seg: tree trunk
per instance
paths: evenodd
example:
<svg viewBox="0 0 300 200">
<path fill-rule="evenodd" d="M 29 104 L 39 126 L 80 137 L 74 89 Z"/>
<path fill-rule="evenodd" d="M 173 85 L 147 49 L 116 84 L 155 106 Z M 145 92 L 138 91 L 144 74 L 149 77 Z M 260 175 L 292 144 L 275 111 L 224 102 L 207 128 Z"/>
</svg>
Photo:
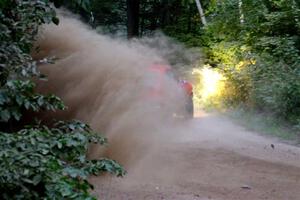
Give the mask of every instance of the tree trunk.
<svg viewBox="0 0 300 200">
<path fill-rule="evenodd" d="M 206 19 L 201 5 L 200 0 L 195 0 L 197 6 L 200 16 L 202 24 L 205 26 L 207 25 Z"/>
<path fill-rule="evenodd" d="M 186 19 L 188 20 L 187 25 L 187 31 L 188 33 L 191 32 L 191 28 L 192 18 L 192 9 L 191 8 L 193 7 L 189 6 L 188 18 Z"/>
<path fill-rule="evenodd" d="M 126 0 L 127 8 L 127 35 L 128 39 L 139 36 L 139 12 L 140 0 Z"/>
<path fill-rule="evenodd" d="M 162 28 L 162 29 L 169 24 L 169 0 L 162 0 L 161 4 L 160 8 L 161 6 L 160 13 L 160 28 Z"/>
<path fill-rule="evenodd" d="M 141 20 L 140 27 L 140 36 L 142 37 L 145 31 L 145 21 L 146 19 L 145 14 L 146 8 L 145 10 L 146 5 L 145 2 L 144 4 L 140 4 L 142 5 L 141 9 L 141 13 L 142 13 L 140 16 L 140 22 Z"/>
<path fill-rule="evenodd" d="M 152 10 L 150 18 L 150 22 L 149 29 L 152 31 L 157 29 L 158 27 L 158 23 L 160 11 L 160 6 L 161 6 L 159 2 L 160 1 L 154 0 L 152 4 L 152 9 L 150 10 Z"/>
<path fill-rule="evenodd" d="M 239 5 L 239 12 L 240 20 L 240 24 L 244 24 L 244 18 L 243 7 L 242 9 L 243 5 L 243 1 L 241 0 L 238 1 Z"/>
<path fill-rule="evenodd" d="M 297 13 L 298 8 L 297 4 L 295 0 L 293 0 L 292 3 L 292 8 L 294 11 L 294 17 L 296 25 L 296 27 L 297 25 L 299 29 L 300 28 L 299 25 L 299 18 L 298 11 Z"/>
</svg>

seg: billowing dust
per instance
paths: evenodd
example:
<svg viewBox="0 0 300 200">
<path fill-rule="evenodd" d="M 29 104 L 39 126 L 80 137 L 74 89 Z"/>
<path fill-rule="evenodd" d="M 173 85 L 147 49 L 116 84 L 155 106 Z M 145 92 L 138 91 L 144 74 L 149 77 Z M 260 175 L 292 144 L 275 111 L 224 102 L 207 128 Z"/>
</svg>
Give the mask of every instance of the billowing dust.
<svg viewBox="0 0 300 200">
<path fill-rule="evenodd" d="M 57 57 L 55 64 L 41 65 L 40 70 L 48 77 L 48 81 L 39 83 L 39 90 L 56 94 L 63 99 L 68 108 L 66 111 L 53 114 L 64 119 L 78 119 L 90 124 L 92 128 L 106 136 L 109 142 L 108 147 L 102 148 L 93 146 L 89 153 L 91 157 L 99 157 L 107 155 L 128 167 L 139 161 L 153 150 L 158 148 L 170 135 L 170 128 L 174 122 L 173 114 L 182 112 L 184 107 L 184 94 L 175 80 L 167 76 L 159 76 L 151 71 L 151 66 L 158 64 L 170 64 L 163 57 L 170 57 L 170 53 L 163 54 L 162 48 L 158 52 L 154 48 L 150 48 L 144 43 L 149 43 L 149 39 L 142 42 L 135 40 L 130 42 L 119 39 L 113 39 L 107 36 L 99 35 L 74 17 L 67 13 L 61 13 L 59 26 L 51 25 L 45 26 L 42 30 L 37 44 L 39 51 L 34 55 L 34 59 L 41 59 L 45 57 Z M 160 95 L 151 95 L 151 87 L 157 84 L 160 88 Z"/>
<path fill-rule="evenodd" d="M 34 55 L 35 59 L 54 56 L 58 58 L 54 64 L 40 66 L 41 71 L 48 76 L 48 81 L 39 83 L 39 90 L 43 92 L 50 92 L 62 97 L 68 107 L 67 111 L 54 113 L 55 117 L 59 117 L 63 119 L 80 119 L 90 124 L 95 130 L 104 134 L 109 140 L 109 144 L 106 148 L 92 147 L 89 153 L 91 157 L 101 157 L 107 155 L 123 164 L 129 173 L 124 179 L 114 179 L 108 177 L 104 184 L 97 178 L 92 181 L 96 187 L 95 192 L 100 195 L 102 199 L 190 199 L 288 199 L 299 199 L 299 159 L 300 149 L 252 134 L 222 117 L 205 115 L 200 118 L 183 122 L 172 117 L 173 113 L 180 113 L 184 106 L 184 96 L 176 81 L 165 76 L 159 82 L 156 75 L 149 70 L 153 64 L 177 64 L 186 61 L 175 62 L 180 55 L 173 56 L 175 52 L 181 52 L 173 46 L 171 53 L 163 50 L 169 41 L 165 40 L 154 40 L 157 44 L 150 42 L 155 48 L 149 47 L 150 38 L 128 42 L 100 35 L 91 30 L 73 16 L 69 17 L 64 14 L 60 18 L 60 26 L 46 26 L 41 33 L 37 44 L 40 49 L 39 53 Z M 162 94 L 157 96 L 151 95 L 151 87 L 157 83 L 161 83 Z M 251 189 L 242 189 L 245 184 Z M 276 145 L 272 149 L 270 144 Z"/>
</svg>

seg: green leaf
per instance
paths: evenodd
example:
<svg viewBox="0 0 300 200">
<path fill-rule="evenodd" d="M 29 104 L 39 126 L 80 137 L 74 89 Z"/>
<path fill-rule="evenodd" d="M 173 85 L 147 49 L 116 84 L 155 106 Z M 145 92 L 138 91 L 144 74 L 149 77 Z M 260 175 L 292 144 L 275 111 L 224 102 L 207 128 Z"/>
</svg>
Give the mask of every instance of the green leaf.
<svg viewBox="0 0 300 200">
<path fill-rule="evenodd" d="M 29 170 L 28 169 L 24 169 L 24 173 L 23 173 L 26 177 L 29 173 Z"/>
<path fill-rule="evenodd" d="M 44 105 L 44 100 L 43 96 L 41 96 L 39 97 L 37 102 L 40 107 L 43 105 Z"/>
<path fill-rule="evenodd" d="M 28 110 L 30 108 L 31 104 L 28 100 L 25 100 L 24 107 Z"/>
<path fill-rule="evenodd" d="M 47 149 L 42 149 L 42 154 L 45 155 L 49 153 L 49 150 Z"/>
<path fill-rule="evenodd" d="M 34 167 L 38 167 L 40 163 L 39 162 L 38 160 L 33 160 L 28 163 L 30 165 L 28 166 Z"/>
<path fill-rule="evenodd" d="M 17 102 L 19 106 L 23 105 L 24 100 L 23 96 L 19 95 L 17 95 L 16 98 L 16 102 Z"/>
<path fill-rule="evenodd" d="M 5 93 L 3 92 L 5 91 L 1 92 L 0 90 L 0 105 L 2 105 L 7 102 L 7 97 Z"/>
<path fill-rule="evenodd" d="M 0 115 L 1 121 L 7 122 L 11 117 L 11 113 L 7 110 L 0 110 Z"/>
<path fill-rule="evenodd" d="M 73 192 L 71 188 L 69 187 L 62 187 L 64 188 L 60 188 L 60 191 L 63 197 L 65 197 L 70 196 Z"/>
<path fill-rule="evenodd" d="M 62 143 L 58 141 L 57 142 L 57 146 L 60 150 L 62 147 Z"/>
<path fill-rule="evenodd" d="M 36 185 L 40 183 L 42 179 L 42 177 L 39 173 L 38 175 L 35 175 L 32 180 L 33 185 Z"/>
<path fill-rule="evenodd" d="M 52 20 L 53 23 L 57 25 L 59 25 L 59 18 L 55 17 L 53 17 Z"/>
<path fill-rule="evenodd" d="M 22 116 L 21 112 L 17 110 L 13 110 L 11 114 L 12 114 L 15 119 L 15 120 L 19 121 L 20 120 Z"/>
</svg>

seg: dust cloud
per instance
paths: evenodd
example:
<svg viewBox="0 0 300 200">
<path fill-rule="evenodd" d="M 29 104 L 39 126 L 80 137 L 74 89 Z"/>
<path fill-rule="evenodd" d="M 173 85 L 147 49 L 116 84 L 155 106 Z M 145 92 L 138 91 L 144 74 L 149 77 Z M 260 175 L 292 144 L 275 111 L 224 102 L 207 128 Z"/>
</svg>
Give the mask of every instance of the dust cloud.
<svg viewBox="0 0 300 200">
<path fill-rule="evenodd" d="M 60 12 L 60 26 L 50 25 L 43 27 L 36 45 L 39 51 L 32 56 L 36 59 L 41 59 L 47 57 L 57 57 L 55 64 L 45 64 L 40 66 L 41 72 L 48 76 L 48 81 L 38 83 L 38 91 L 56 94 L 63 99 L 68 109 L 54 114 L 56 118 L 67 119 L 78 119 L 90 124 L 92 128 L 108 137 L 109 145 L 103 149 L 92 145 L 89 153 L 90 157 L 97 158 L 104 156 L 109 156 L 129 168 L 139 162 L 150 153 L 172 137 L 174 131 L 171 127 L 178 122 L 172 117 L 174 113 L 181 113 L 184 107 L 184 94 L 174 79 L 164 76 L 159 82 L 162 92 L 158 97 L 154 97 L 149 93 L 152 84 L 157 84 L 157 79 L 149 68 L 155 64 L 168 64 L 170 60 L 163 58 L 172 55 L 167 52 L 163 53 L 163 48 L 151 48 L 150 39 L 140 41 L 134 40 L 130 42 L 98 34 L 75 17 L 65 12 Z M 172 57 L 173 64 L 176 57 Z"/>
</svg>

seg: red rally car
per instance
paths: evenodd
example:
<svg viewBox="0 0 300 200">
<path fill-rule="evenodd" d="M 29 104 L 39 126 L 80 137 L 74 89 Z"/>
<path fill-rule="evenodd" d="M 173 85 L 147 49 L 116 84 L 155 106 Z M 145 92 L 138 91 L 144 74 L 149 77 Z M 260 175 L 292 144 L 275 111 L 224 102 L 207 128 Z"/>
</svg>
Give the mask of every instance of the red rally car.
<svg viewBox="0 0 300 200">
<path fill-rule="evenodd" d="M 173 79 L 176 83 L 179 89 L 183 91 L 185 97 L 184 100 L 185 107 L 184 112 L 178 115 L 182 115 L 186 117 L 193 117 L 194 113 L 193 96 L 193 87 L 191 83 L 185 80 L 182 80 L 176 77 L 171 68 L 169 65 L 157 64 L 155 64 L 151 66 L 150 65 L 149 72 L 153 77 L 153 83 L 150 88 L 149 94 L 151 98 L 156 97 L 158 98 L 164 95 L 165 90 L 167 86 L 166 87 L 165 81 L 164 81 L 166 77 Z"/>
</svg>

